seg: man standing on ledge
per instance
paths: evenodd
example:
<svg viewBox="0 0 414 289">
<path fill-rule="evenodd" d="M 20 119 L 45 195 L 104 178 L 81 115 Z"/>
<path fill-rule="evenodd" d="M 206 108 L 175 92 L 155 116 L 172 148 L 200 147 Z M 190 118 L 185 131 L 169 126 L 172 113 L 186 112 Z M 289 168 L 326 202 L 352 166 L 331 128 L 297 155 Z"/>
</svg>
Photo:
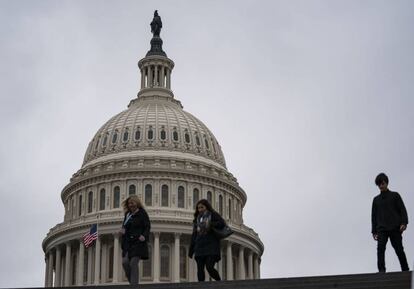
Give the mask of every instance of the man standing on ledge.
<svg viewBox="0 0 414 289">
<path fill-rule="evenodd" d="M 401 197 L 397 192 L 390 191 L 388 188 L 389 179 L 384 173 L 380 173 L 375 180 L 375 184 L 379 187 L 380 193 L 373 199 L 372 212 L 372 231 L 373 237 L 377 242 L 377 262 L 379 272 L 385 272 L 385 251 L 387 242 L 389 238 L 394 249 L 398 257 L 402 271 L 409 271 L 406 257 L 402 243 L 402 233 L 406 230 L 408 222 L 407 212 Z"/>
</svg>

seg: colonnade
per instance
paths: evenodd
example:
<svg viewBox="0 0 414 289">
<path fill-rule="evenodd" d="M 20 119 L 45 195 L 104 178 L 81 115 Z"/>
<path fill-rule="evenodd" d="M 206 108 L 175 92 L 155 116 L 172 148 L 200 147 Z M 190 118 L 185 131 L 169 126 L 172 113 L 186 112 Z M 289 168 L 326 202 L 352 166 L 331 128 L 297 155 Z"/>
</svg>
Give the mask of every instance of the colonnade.
<svg viewBox="0 0 414 289">
<path fill-rule="evenodd" d="M 105 284 L 111 283 L 115 284 L 126 283 L 127 281 L 121 265 L 122 259 L 121 254 L 120 237 L 118 233 L 112 234 L 101 234 L 93 246 L 85 249 L 82 239 L 73 240 L 57 245 L 46 252 L 45 257 L 46 268 L 45 275 L 45 287 L 77 286 Z M 171 233 L 153 232 L 149 243 L 151 260 L 140 262 L 140 282 L 145 283 L 197 281 L 195 260 L 187 258 L 190 236 L 182 233 Z M 218 263 L 217 269 L 224 280 L 260 279 L 260 258 L 256 252 L 250 248 L 227 240 L 222 242 L 222 260 Z M 162 247 L 170 249 L 161 253 Z M 184 272 L 180 272 L 183 268 Z"/>
</svg>

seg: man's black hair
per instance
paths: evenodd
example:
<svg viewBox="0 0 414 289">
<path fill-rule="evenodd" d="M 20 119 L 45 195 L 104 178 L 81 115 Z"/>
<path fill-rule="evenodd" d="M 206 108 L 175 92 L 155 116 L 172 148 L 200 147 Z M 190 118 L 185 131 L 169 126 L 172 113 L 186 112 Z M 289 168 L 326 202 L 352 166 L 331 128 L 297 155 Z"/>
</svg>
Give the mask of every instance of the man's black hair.
<svg viewBox="0 0 414 289">
<path fill-rule="evenodd" d="M 389 184 L 389 180 L 386 174 L 384 173 L 380 173 L 375 179 L 375 183 L 378 187 L 382 182 L 384 182 L 388 185 Z"/>
</svg>

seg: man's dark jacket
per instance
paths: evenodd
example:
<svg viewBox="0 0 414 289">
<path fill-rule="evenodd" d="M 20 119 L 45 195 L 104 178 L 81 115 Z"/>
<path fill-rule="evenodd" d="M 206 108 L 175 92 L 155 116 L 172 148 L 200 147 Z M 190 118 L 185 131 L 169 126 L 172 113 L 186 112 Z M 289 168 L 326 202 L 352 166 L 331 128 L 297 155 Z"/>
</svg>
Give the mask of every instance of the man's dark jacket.
<svg viewBox="0 0 414 289">
<path fill-rule="evenodd" d="M 400 195 L 396 192 L 391 191 L 387 190 L 387 191 L 382 192 L 374 198 L 372 208 L 372 233 L 377 234 L 378 232 L 387 231 L 399 230 L 401 224 L 408 225 L 408 219 L 407 212 L 402 199 Z"/>
<path fill-rule="evenodd" d="M 125 256 L 127 252 L 130 259 L 137 256 L 144 260 L 148 259 L 149 256 L 148 243 L 150 231 L 150 221 L 147 212 L 141 207 L 138 212 L 131 217 L 127 223 L 123 225 L 125 232 L 122 239 L 122 256 Z M 145 241 L 140 241 L 138 237 L 142 234 L 145 238 Z M 126 212 L 123 223 L 125 221 L 127 216 Z"/>
</svg>

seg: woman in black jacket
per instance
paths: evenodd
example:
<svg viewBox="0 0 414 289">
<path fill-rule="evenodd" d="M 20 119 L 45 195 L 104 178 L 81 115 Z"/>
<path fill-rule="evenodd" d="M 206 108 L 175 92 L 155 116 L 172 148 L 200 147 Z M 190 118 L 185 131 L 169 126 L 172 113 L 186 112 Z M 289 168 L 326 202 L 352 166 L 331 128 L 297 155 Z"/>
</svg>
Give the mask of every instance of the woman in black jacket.
<svg viewBox="0 0 414 289">
<path fill-rule="evenodd" d="M 127 277 L 130 284 L 134 285 L 138 284 L 138 263 L 140 259 L 144 260 L 148 259 L 148 244 L 150 229 L 150 221 L 147 213 L 144 209 L 140 200 L 136 195 L 132 195 L 123 202 L 123 206 L 125 211 L 125 216 L 122 225 L 121 233 L 122 235 L 122 264 Z"/>
<path fill-rule="evenodd" d="M 206 268 L 210 276 L 217 281 L 221 280 L 219 273 L 215 270 L 214 266 L 216 262 L 220 261 L 221 257 L 220 252 L 220 240 L 215 235 L 213 229 L 221 229 L 225 226 L 225 222 L 221 216 L 214 210 L 208 200 L 203 199 L 197 202 L 193 223 L 193 230 L 189 254 L 190 259 L 194 254 L 197 265 L 197 271 L 198 281 L 205 281 L 205 268 Z"/>
</svg>

